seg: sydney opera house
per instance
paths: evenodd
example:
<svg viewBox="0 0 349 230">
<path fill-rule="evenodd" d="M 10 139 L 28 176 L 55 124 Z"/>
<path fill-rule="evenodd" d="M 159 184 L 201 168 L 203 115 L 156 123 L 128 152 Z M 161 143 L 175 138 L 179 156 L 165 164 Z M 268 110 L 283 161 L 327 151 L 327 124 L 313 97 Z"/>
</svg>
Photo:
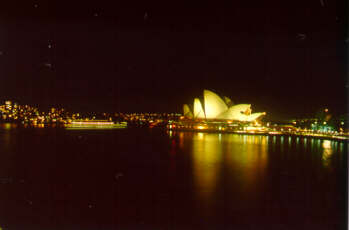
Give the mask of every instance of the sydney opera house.
<svg viewBox="0 0 349 230">
<path fill-rule="evenodd" d="M 212 91 L 204 90 L 202 100 L 195 98 L 192 106 L 185 104 L 183 107 L 183 115 L 179 121 L 172 121 L 167 125 L 168 129 L 191 130 L 223 131 L 240 133 L 238 132 L 264 132 L 265 128 L 261 126 L 258 121 L 266 112 L 252 113 L 251 106 L 250 104 L 235 104 L 227 97 L 222 98 Z"/>
<path fill-rule="evenodd" d="M 203 95 L 203 104 L 199 98 L 195 98 L 193 103 L 192 110 L 188 104 L 183 105 L 183 114 L 185 118 L 193 120 L 219 121 L 244 122 L 251 122 L 255 121 L 265 114 L 265 112 L 251 113 L 251 104 L 238 104 L 234 105 L 232 101 L 227 97 L 223 97 L 223 99 L 213 92 L 208 90 L 204 90 Z"/>
</svg>

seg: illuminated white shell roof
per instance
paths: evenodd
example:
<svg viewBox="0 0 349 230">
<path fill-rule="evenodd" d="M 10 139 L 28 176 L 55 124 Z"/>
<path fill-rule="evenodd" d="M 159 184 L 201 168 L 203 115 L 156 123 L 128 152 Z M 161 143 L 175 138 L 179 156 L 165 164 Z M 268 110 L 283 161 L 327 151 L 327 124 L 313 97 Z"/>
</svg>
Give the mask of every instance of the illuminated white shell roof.
<svg viewBox="0 0 349 230">
<path fill-rule="evenodd" d="M 200 100 L 197 98 L 195 98 L 194 101 L 194 118 L 205 118 L 205 114 L 202 107 Z"/>
<path fill-rule="evenodd" d="M 189 118 L 193 118 L 193 115 L 191 111 L 190 110 L 189 106 L 186 104 L 184 104 L 183 107 L 183 113 L 184 111 L 183 115 Z"/>
<path fill-rule="evenodd" d="M 218 119 L 238 120 L 242 120 L 244 121 L 245 116 L 248 116 L 245 114 L 247 110 L 250 110 L 251 105 L 249 104 L 239 104 L 231 107 L 229 109 L 217 116 Z"/>
<path fill-rule="evenodd" d="M 224 97 L 225 102 L 216 94 L 208 90 L 204 90 L 204 103 L 205 105 L 204 110 L 198 97 L 194 99 L 194 113 L 191 112 L 189 106 L 185 104 L 183 107 L 184 112 L 184 116 L 189 118 L 210 119 L 214 119 L 242 121 L 250 122 L 255 120 L 261 116 L 266 114 L 264 113 L 251 113 L 251 104 L 240 104 L 231 106 L 232 102 L 228 97 Z"/>
<path fill-rule="evenodd" d="M 228 108 L 224 101 L 216 94 L 211 91 L 207 90 L 204 90 L 204 94 L 205 110 L 206 118 L 211 119 L 209 118 L 213 119 L 217 117 L 220 114 L 227 110 Z"/>
</svg>

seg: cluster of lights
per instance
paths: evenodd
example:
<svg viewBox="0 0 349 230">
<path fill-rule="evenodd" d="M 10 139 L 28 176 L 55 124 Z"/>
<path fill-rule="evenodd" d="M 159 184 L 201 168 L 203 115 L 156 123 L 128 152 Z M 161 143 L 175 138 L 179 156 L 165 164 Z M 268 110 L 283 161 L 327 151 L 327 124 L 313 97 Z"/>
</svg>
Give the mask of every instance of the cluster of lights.
<svg viewBox="0 0 349 230">
<path fill-rule="evenodd" d="M 131 113 L 127 114 L 125 113 L 122 113 L 118 114 L 114 114 L 119 117 L 123 120 L 131 123 L 142 124 L 149 124 L 150 127 L 153 127 L 160 123 L 167 122 L 171 120 L 175 120 L 180 119 L 181 115 L 182 114 L 170 113 Z"/>
<path fill-rule="evenodd" d="M 282 135 L 312 136 L 315 137 L 330 137 L 336 139 L 348 139 L 349 137 L 348 133 L 339 132 L 334 130 L 319 131 L 315 131 L 311 129 L 305 128 L 295 127 L 292 125 L 285 125 L 271 124 L 270 122 L 263 124 L 259 122 L 252 122 L 248 123 L 227 121 L 199 121 L 195 122 L 191 121 L 187 121 L 180 119 L 177 121 L 169 122 L 169 125 L 167 126 L 170 130 L 175 129 L 186 130 L 211 131 L 220 132 L 222 131 L 227 132 L 249 134 L 259 134 Z M 344 122 L 341 123 L 343 126 Z"/>
<path fill-rule="evenodd" d="M 11 101 L 7 101 L 2 105 L 0 105 L 0 121 L 13 122 L 19 122 L 25 124 L 36 125 L 38 126 L 42 124 L 70 124 L 78 120 L 81 121 L 83 116 L 78 113 L 70 113 L 63 109 L 52 108 L 46 112 L 39 111 L 39 109 L 35 107 L 27 105 L 19 105 Z M 91 121 L 95 121 L 97 125 L 104 125 L 100 122 L 96 121 L 96 117 L 100 118 L 109 123 L 104 123 L 107 125 L 114 120 L 128 122 L 136 124 L 144 124 L 153 127 L 159 124 L 165 123 L 171 120 L 176 120 L 182 115 L 177 113 L 106 113 L 102 113 L 97 115 L 96 113 L 91 113 L 84 116 L 84 121 L 89 121 L 89 125 L 92 125 Z M 79 125 L 76 122 L 75 125 Z"/>
<path fill-rule="evenodd" d="M 0 105 L 0 120 L 11 122 L 20 122 L 26 124 L 38 125 L 42 124 L 57 123 L 65 123 L 69 119 L 74 119 L 80 116 L 79 114 L 71 114 L 67 113 L 64 109 L 51 108 L 48 112 L 39 111 L 39 109 L 35 107 L 27 105 L 19 105 L 10 101 L 6 101 L 4 105 Z"/>
<path fill-rule="evenodd" d="M 333 118 L 332 114 L 330 113 L 328 108 L 324 108 L 322 112 L 318 114 L 317 118 L 302 119 L 294 120 L 292 122 L 293 125 L 297 126 L 297 131 L 301 130 L 303 132 L 307 132 L 317 134 L 335 134 L 348 135 L 348 124 L 346 120 L 346 118 Z"/>
</svg>

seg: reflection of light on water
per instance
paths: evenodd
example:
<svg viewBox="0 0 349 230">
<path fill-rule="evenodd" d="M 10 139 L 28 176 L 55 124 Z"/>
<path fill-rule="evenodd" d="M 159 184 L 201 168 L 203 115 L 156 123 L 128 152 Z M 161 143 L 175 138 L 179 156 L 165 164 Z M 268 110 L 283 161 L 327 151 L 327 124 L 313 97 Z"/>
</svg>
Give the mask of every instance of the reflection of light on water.
<svg viewBox="0 0 349 230">
<path fill-rule="evenodd" d="M 12 128 L 17 128 L 17 124 L 9 123 L 3 123 L 5 124 L 0 124 L 0 129 L 9 130 L 14 129 Z"/>
<path fill-rule="evenodd" d="M 234 171 L 232 176 L 236 178 L 239 182 L 241 186 L 241 189 L 245 190 L 246 194 L 250 193 L 253 197 L 259 182 L 259 178 L 263 177 L 267 165 L 268 153 L 268 139 L 264 136 L 260 136 L 262 137 L 251 135 L 247 137 L 247 142 L 243 143 L 234 135 L 227 135 L 227 141 L 223 143 L 224 147 L 227 146 L 231 147 L 228 151 L 224 151 L 224 164 L 228 171 L 230 170 Z M 274 146 L 277 144 L 273 143 L 272 145 Z"/>
<path fill-rule="evenodd" d="M 273 136 L 272 143 L 272 149 L 274 153 L 276 150 L 276 136 Z"/>
<path fill-rule="evenodd" d="M 170 138 L 171 137 L 173 136 L 173 133 L 171 129 L 168 133 Z"/>
<path fill-rule="evenodd" d="M 324 149 L 331 149 L 331 142 L 328 140 L 324 140 L 322 145 Z"/>
<path fill-rule="evenodd" d="M 205 139 L 204 138 L 204 133 L 200 133 L 202 132 L 198 133 L 198 138 L 201 140 Z"/>
<path fill-rule="evenodd" d="M 327 140 L 324 140 L 322 144 L 323 150 L 322 158 L 323 164 L 325 167 L 329 166 L 331 156 L 333 153 L 332 147 L 331 145 L 331 141 Z"/>
<path fill-rule="evenodd" d="M 212 194 L 214 192 L 218 173 L 221 166 L 222 150 L 221 146 L 218 139 L 218 135 L 216 134 L 197 133 L 197 137 L 193 136 L 193 163 L 194 177 L 195 183 L 200 193 L 201 198 L 205 200 L 209 198 Z"/>
<path fill-rule="evenodd" d="M 263 176 L 266 168 L 268 156 L 268 138 L 263 136 L 224 134 L 200 133 L 198 134 L 192 134 L 192 155 L 194 183 L 200 203 L 207 212 L 211 212 L 209 206 L 214 199 L 220 199 L 216 195 L 216 189 L 217 185 L 223 177 L 228 176 L 240 185 L 235 189 L 243 190 L 246 196 L 258 197 L 255 196 L 260 180 Z M 223 167 L 225 170 L 221 171 Z"/>
<path fill-rule="evenodd" d="M 11 128 L 11 124 L 10 123 L 6 123 L 5 122 L 4 127 L 6 130 L 10 130 Z"/>
<path fill-rule="evenodd" d="M 285 147 L 284 140 L 284 136 L 281 136 L 280 139 L 281 142 L 279 148 L 280 146 L 280 151 L 283 152 L 284 152 Z"/>
<path fill-rule="evenodd" d="M 319 149 L 321 146 L 321 140 L 317 139 L 316 144 L 316 149 Z"/>
<path fill-rule="evenodd" d="M 2 139 L 3 141 L 0 140 L 1 147 L 2 147 L 6 150 L 4 151 L 10 153 L 11 151 L 11 147 L 13 147 L 13 145 L 11 145 L 11 139 L 12 135 L 10 130 L 17 127 L 17 125 L 16 124 L 6 123 L 4 124 L 0 124 L 0 128 L 4 129 L 5 131 L 2 135 Z M 1 153 L 1 148 L 0 151 Z"/>
<path fill-rule="evenodd" d="M 312 139 L 311 140 L 311 147 L 312 151 L 315 151 L 317 147 L 316 145 L 318 144 L 316 140 Z"/>
<path fill-rule="evenodd" d="M 343 150 L 343 148 L 344 144 L 342 143 L 340 143 L 339 149 L 341 153 Z"/>
<path fill-rule="evenodd" d="M 185 133 L 181 132 L 179 134 L 179 147 L 182 148 L 184 147 L 184 134 Z"/>
<path fill-rule="evenodd" d="M 259 135 L 257 139 L 257 136 L 248 136 L 252 138 L 254 144 L 256 144 L 260 143 L 260 137 Z"/>
</svg>

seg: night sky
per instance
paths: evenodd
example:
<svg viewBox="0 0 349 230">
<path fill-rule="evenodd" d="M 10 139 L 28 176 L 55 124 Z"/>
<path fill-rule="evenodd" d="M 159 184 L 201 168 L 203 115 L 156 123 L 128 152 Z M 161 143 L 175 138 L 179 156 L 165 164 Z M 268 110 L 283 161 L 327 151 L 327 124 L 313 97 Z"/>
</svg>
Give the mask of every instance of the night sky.
<svg viewBox="0 0 349 230">
<path fill-rule="evenodd" d="M 32 104 L 44 109 L 53 106 L 65 107 L 72 111 L 181 112 L 182 103 L 192 103 L 193 97 L 202 96 L 203 89 L 209 89 L 231 98 L 236 103 L 250 103 L 255 112 L 264 111 L 271 115 L 284 115 L 295 116 L 313 113 L 325 106 L 336 113 L 345 113 L 348 87 L 346 71 L 347 36 L 346 31 L 345 1 L 314 0 L 278 1 L 233 1 L 229 3 L 186 1 L 73 1 L 36 1 L 26 0 L 2 4 L 0 11 L 0 102 L 9 99 L 22 104 Z"/>
</svg>

